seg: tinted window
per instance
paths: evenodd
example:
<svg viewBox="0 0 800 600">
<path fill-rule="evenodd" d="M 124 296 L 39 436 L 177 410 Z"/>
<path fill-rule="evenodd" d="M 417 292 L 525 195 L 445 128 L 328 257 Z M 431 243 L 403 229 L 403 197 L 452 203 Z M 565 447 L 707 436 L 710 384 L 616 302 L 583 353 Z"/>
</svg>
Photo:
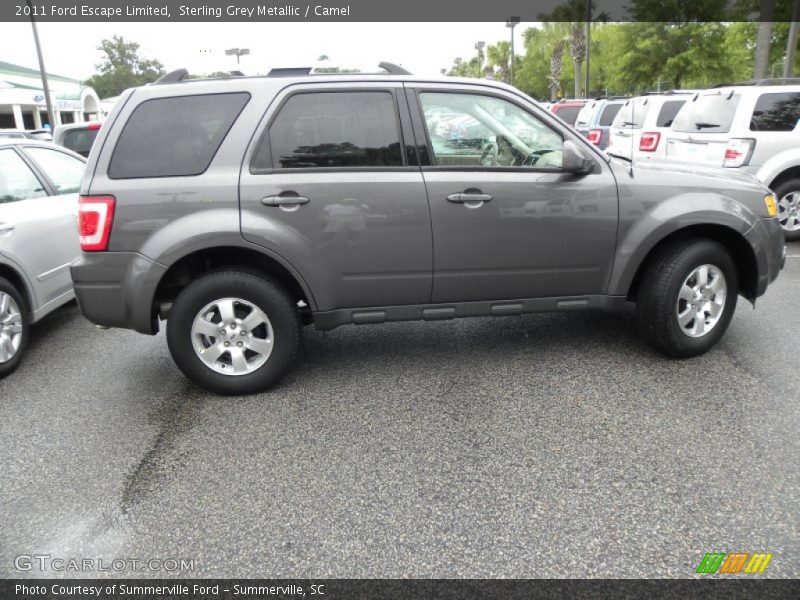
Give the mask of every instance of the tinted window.
<svg viewBox="0 0 800 600">
<path fill-rule="evenodd" d="M 688 100 L 675 117 L 671 128 L 676 131 L 687 132 L 724 133 L 729 131 L 741 96 L 728 93 L 717 92 L 698 96 L 695 100 Z"/>
<path fill-rule="evenodd" d="M 263 140 L 253 160 L 252 169 L 284 168 L 389 167 L 402 166 L 399 130 L 394 98 L 390 92 L 319 92 L 298 94 L 288 98 L 269 128 L 269 146 Z"/>
<path fill-rule="evenodd" d="M 249 99 L 249 94 L 243 93 L 186 96 L 148 100 L 142 103 L 136 108 L 125 125 L 113 153 L 108 173 L 111 179 L 199 175 L 206 170 L 228 131 Z"/>
<path fill-rule="evenodd" d="M 578 114 L 582 107 L 561 107 L 557 108 L 555 114 L 564 121 L 570 125 L 574 124 Z"/>
<path fill-rule="evenodd" d="M 100 129 L 73 129 L 64 133 L 62 144 L 65 147 L 87 158 L 99 130 Z"/>
<path fill-rule="evenodd" d="M 560 168 L 562 164 L 563 138 L 531 114 L 514 104 L 496 97 L 457 93 L 421 93 L 420 98 L 436 166 L 548 168 Z"/>
<path fill-rule="evenodd" d="M 750 129 L 754 131 L 793 131 L 800 118 L 800 93 L 767 93 L 760 96 L 756 103 L 750 125 Z"/>
<path fill-rule="evenodd" d="M 686 100 L 674 100 L 666 101 L 663 103 L 656 120 L 656 127 L 670 127 L 679 111 L 684 104 Z"/>
<path fill-rule="evenodd" d="M 609 104 L 605 106 L 605 107 L 599 118 L 598 123 L 599 127 L 600 126 L 606 127 L 611 125 L 615 117 L 620 110 L 623 104 Z"/>
<path fill-rule="evenodd" d="M 11 149 L 0 150 L 0 204 L 33 198 L 42 197 L 47 195 L 43 186 L 25 162 Z"/>
<path fill-rule="evenodd" d="M 79 191 L 80 186 L 85 167 L 84 162 L 63 152 L 46 148 L 28 147 L 24 149 L 25 153 L 33 159 L 41 170 L 45 173 L 52 183 L 57 194 L 75 193 Z"/>
</svg>

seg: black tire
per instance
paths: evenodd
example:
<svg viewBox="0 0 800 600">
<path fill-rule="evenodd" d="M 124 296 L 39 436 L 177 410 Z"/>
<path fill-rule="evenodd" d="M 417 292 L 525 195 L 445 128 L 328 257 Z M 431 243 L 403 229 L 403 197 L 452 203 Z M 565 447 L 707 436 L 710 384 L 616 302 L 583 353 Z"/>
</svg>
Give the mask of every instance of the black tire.
<svg viewBox="0 0 800 600">
<path fill-rule="evenodd" d="M 267 277 L 245 270 L 229 269 L 209 273 L 189 284 L 179 295 L 175 301 L 167 323 L 167 341 L 173 359 L 182 372 L 194 383 L 213 392 L 223 395 L 244 395 L 262 392 L 276 384 L 291 368 L 296 358 L 300 346 L 301 325 L 298 312 L 291 298 L 279 283 Z M 266 314 L 274 332 L 272 351 L 264 364 L 249 373 L 238 375 L 226 375 L 216 371 L 201 360 L 193 345 L 191 330 L 195 318 L 207 305 L 223 298 L 236 298 L 251 303 Z"/>
<path fill-rule="evenodd" d="M 671 357 L 682 358 L 700 355 L 714 346 L 724 334 L 734 314 L 738 295 L 738 280 L 736 268 L 727 250 L 717 242 L 703 239 L 689 239 L 673 242 L 660 249 L 649 264 L 639 286 L 636 305 L 637 319 L 640 331 L 649 343 L 659 351 Z M 679 294 L 684 283 L 694 270 L 704 265 L 712 265 L 718 268 L 724 276 L 727 289 L 722 311 L 715 325 L 701 337 L 691 337 L 683 331 L 677 317 Z"/>
<path fill-rule="evenodd" d="M 800 178 L 795 178 L 784 181 L 773 190 L 778 200 L 779 201 L 788 194 L 794 192 L 800 192 Z M 784 228 L 784 236 L 787 241 L 795 241 L 800 240 L 800 229 L 798 229 L 791 231 Z"/>
<path fill-rule="evenodd" d="M 28 342 L 29 332 L 29 309 L 23 297 L 14 285 L 4 278 L 0 277 L 0 292 L 8 295 L 13 299 L 20 311 L 22 328 L 19 345 L 11 358 L 0 363 L 0 379 L 5 377 L 15 371 L 19 365 L 26 348 Z M 2 334 L 2 329 L 0 329 L 0 338 Z"/>
</svg>

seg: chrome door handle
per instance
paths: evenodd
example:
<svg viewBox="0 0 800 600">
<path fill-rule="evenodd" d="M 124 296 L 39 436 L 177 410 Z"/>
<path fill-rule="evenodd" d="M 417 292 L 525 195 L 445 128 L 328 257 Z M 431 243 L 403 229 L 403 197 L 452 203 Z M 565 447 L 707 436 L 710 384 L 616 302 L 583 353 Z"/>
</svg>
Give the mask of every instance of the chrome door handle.
<svg viewBox="0 0 800 600">
<path fill-rule="evenodd" d="M 261 199 L 261 203 L 266 206 L 280 206 L 303 205 L 309 203 L 309 198 L 292 193 L 281 193 L 283 194 L 267 196 Z"/>
<path fill-rule="evenodd" d="M 468 203 L 487 202 L 493 199 L 490 194 L 476 193 L 455 193 L 447 196 L 446 199 L 451 202 L 458 203 Z"/>
</svg>

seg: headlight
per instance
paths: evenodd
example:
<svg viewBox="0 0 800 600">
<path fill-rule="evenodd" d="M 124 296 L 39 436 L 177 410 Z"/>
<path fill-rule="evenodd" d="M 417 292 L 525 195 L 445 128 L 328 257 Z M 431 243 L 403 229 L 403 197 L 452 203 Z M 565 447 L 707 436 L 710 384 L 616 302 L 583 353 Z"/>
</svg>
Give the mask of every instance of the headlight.
<svg viewBox="0 0 800 600">
<path fill-rule="evenodd" d="M 777 205 L 776 197 L 774 194 L 770 194 L 766 196 L 765 195 L 764 200 L 767 211 L 768 216 L 772 217 L 776 217 L 778 212 Z"/>
</svg>

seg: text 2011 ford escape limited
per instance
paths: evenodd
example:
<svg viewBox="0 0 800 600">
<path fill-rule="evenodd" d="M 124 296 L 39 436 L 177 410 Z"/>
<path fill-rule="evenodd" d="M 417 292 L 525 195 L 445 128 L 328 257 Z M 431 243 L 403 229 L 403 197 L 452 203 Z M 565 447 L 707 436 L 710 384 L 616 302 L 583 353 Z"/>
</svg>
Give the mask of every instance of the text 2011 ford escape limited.
<svg viewBox="0 0 800 600">
<path fill-rule="evenodd" d="M 328 330 L 342 324 L 588 309 L 615 310 L 635 301 L 642 333 L 654 347 L 671 356 L 688 357 L 707 351 L 721 338 L 731 320 L 739 293 L 753 302 L 777 276 L 784 263 L 784 242 L 772 193 L 753 178 L 716 169 L 656 166 L 631 167 L 603 156 L 574 131 L 512 87 L 492 81 L 418 78 L 387 64 L 388 74 L 331 76 L 282 71 L 271 76 L 188 81 L 175 71 L 156 84 L 125 92 L 102 129 L 90 155 L 81 190 L 80 231 L 83 254 L 71 270 L 81 310 L 95 324 L 154 334 L 166 319 L 168 345 L 177 365 L 192 381 L 221 394 L 247 394 L 267 389 L 288 371 L 299 349 L 302 324 Z"/>
</svg>

